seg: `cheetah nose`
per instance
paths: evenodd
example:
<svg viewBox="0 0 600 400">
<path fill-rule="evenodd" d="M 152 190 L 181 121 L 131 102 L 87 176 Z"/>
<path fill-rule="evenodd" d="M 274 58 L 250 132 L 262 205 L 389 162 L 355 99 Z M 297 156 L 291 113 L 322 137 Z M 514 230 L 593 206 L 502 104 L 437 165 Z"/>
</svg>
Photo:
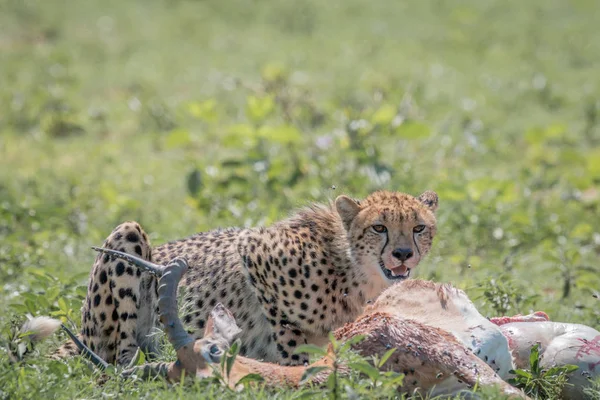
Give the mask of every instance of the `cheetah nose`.
<svg viewBox="0 0 600 400">
<path fill-rule="evenodd" d="M 413 252 L 411 249 L 405 248 L 398 248 L 394 250 L 393 250 L 392 254 L 393 256 L 401 261 L 405 261 L 409 259 L 413 256 Z"/>
</svg>

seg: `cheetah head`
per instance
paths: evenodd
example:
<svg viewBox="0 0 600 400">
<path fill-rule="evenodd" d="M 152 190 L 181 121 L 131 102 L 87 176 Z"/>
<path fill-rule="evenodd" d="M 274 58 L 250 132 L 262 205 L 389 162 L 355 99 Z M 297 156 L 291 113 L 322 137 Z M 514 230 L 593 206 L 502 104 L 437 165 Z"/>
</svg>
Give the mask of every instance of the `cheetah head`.
<svg viewBox="0 0 600 400">
<path fill-rule="evenodd" d="M 346 196 L 339 196 L 335 202 L 336 209 L 346 230 L 353 258 L 357 264 L 369 278 L 381 277 L 388 286 L 394 281 L 406 279 L 410 276 L 411 269 L 415 268 L 430 249 L 436 230 L 436 219 L 434 213 L 438 205 L 438 195 L 432 191 L 427 191 L 417 197 L 398 192 L 378 191 L 361 201 L 354 200 Z"/>
</svg>

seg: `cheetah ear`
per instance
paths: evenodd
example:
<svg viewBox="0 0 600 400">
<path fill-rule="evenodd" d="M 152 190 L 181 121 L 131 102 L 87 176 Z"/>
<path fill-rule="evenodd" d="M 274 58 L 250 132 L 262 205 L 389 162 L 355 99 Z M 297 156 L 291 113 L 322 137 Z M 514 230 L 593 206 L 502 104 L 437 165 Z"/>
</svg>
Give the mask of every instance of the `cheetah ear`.
<svg viewBox="0 0 600 400">
<path fill-rule="evenodd" d="M 345 228 L 348 229 L 354 219 L 358 214 L 360 212 L 361 208 L 358 202 L 346 196 L 342 195 L 336 198 L 335 202 L 335 206 L 337 211 L 341 218 Z"/>
<path fill-rule="evenodd" d="M 437 210 L 439 201 L 437 193 L 433 191 L 428 190 L 421 194 L 417 199 L 432 210 L 434 212 Z"/>
</svg>

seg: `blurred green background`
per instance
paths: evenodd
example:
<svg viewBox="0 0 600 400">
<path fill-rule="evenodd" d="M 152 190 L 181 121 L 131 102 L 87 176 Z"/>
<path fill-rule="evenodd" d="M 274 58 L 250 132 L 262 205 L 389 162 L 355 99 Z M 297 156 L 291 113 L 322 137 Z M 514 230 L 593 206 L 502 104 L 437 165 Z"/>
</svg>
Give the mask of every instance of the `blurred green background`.
<svg viewBox="0 0 600 400">
<path fill-rule="evenodd" d="M 313 201 L 325 202 L 342 193 L 360 198 L 379 188 L 417 194 L 431 188 L 440 194 L 439 231 L 431 255 L 418 267 L 417 277 L 452 282 L 467 291 L 486 316 L 544 309 L 554 319 L 584 323 L 599 328 L 600 311 L 600 114 L 600 5 L 596 0 L 498 1 L 218 0 L 134 0 L 128 1 L 0 0 L 0 321 L 6 333 L 23 320 L 23 314 L 50 314 L 77 321 L 94 252 L 89 247 L 98 244 L 123 220 L 139 220 L 156 244 L 217 227 L 266 225 Z M 25 380 L 22 396 L 44 383 Z"/>
</svg>

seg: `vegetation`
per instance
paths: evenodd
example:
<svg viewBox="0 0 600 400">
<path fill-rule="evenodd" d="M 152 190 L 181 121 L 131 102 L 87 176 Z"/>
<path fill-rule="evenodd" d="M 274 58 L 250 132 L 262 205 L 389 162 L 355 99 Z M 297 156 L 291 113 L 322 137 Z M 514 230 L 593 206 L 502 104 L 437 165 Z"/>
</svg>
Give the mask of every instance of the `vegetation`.
<svg viewBox="0 0 600 400">
<path fill-rule="evenodd" d="M 359 197 L 382 187 L 416 194 L 431 188 L 440 194 L 439 231 L 431 256 L 418 268 L 418 277 L 452 282 L 466 290 L 486 316 L 544 310 L 554 319 L 599 326 L 600 180 L 600 43 L 596 21 L 600 5 L 594 0 L 485 1 L 300 0 L 296 1 L 138 0 L 124 1 L 0 0 L 0 303 L 0 398 L 229 398 L 298 398 L 315 395 L 312 390 L 268 392 L 255 385 L 239 394 L 202 382 L 171 386 L 159 381 L 144 383 L 109 379 L 98 389 L 98 372 L 92 372 L 81 359 L 57 362 L 43 357 L 65 339 L 60 334 L 40 347 L 26 364 L 8 364 L 9 337 L 26 315 L 53 315 L 78 325 L 87 276 L 95 254 L 89 247 L 100 243 L 123 220 L 139 220 L 156 244 L 215 227 L 269 224 L 310 201 L 325 202 L 343 192 Z M 374 379 L 341 381 L 336 393 L 355 398 L 371 384 L 392 378 L 373 374 Z"/>
<path fill-rule="evenodd" d="M 568 375 L 578 370 L 578 366 L 574 365 L 563 365 L 550 368 L 546 370 L 541 367 L 541 350 L 539 344 L 534 344 L 531 350 L 529 360 L 530 370 L 525 370 L 519 369 L 511 371 L 514 375 L 509 381 L 512 385 L 522 389 L 525 393 L 533 398 L 559 398 L 562 390 L 564 386 L 570 383 L 567 383 Z"/>
</svg>

